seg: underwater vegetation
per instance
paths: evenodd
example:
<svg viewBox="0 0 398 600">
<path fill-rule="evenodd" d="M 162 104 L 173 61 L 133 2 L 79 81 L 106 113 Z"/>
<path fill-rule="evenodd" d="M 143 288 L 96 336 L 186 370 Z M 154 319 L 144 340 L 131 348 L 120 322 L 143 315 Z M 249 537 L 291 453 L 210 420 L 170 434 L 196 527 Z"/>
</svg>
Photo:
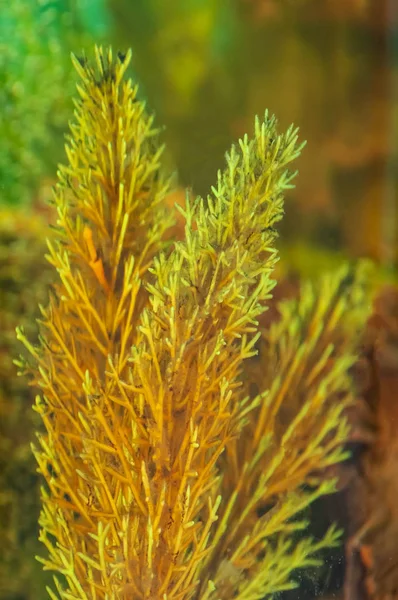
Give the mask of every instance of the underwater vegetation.
<svg viewBox="0 0 398 600">
<path fill-rule="evenodd" d="M 58 219 L 48 244 L 48 260 L 58 275 L 47 305 L 41 304 L 39 345 L 20 327 L 17 334 L 31 355 L 16 362 L 39 391 L 34 407 L 42 422 L 33 451 L 44 482 L 41 489 L 40 539 L 46 550 L 38 560 L 56 576 L 49 597 L 68 599 L 223 599 L 256 600 L 296 587 L 295 571 L 321 564 L 322 553 L 339 543 L 340 532 L 332 525 L 319 540 L 308 535 L 304 510 L 316 499 L 335 491 L 334 467 L 345 459 L 349 426 L 345 411 L 357 401 L 350 371 L 356 361 L 360 331 L 368 313 L 367 265 L 343 266 L 314 283 L 303 283 L 296 297 L 279 303 L 277 317 L 260 329 L 275 283 L 272 276 L 277 260 L 277 226 L 284 214 L 284 192 L 291 187 L 296 172 L 289 169 L 303 147 L 293 126 L 281 135 L 273 116 L 256 119 L 253 137 L 246 136 L 227 153 L 226 165 L 206 199 L 187 193 L 185 205 L 174 207 L 184 222 L 184 236 L 174 243 L 169 236 L 174 222 L 168 201 L 174 181 L 162 166 L 162 148 L 152 116 L 147 114 L 136 87 L 124 77 L 131 56 L 96 48 L 94 64 L 84 57 L 72 59 L 80 79 L 75 116 L 66 150 L 69 163 L 60 167 L 53 200 Z"/>
<path fill-rule="evenodd" d="M 2 108 L 0 119 L 0 130 L 2 141 L 0 153 L 0 204 L 14 204 L 31 202 L 38 190 L 43 179 L 52 175 L 62 155 L 62 142 L 72 107 L 71 98 L 74 87 L 73 70 L 70 65 L 69 54 L 72 48 L 85 46 L 90 38 L 72 10 L 72 0 L 62 3 L 62 19 L 58 11 L 58 2 L 49 1 L 33 2 L 26 0 L 13 0 L 13 2 L 3 2 L 1 8 L 0 31 L 0 104 Z"/>
</svg>

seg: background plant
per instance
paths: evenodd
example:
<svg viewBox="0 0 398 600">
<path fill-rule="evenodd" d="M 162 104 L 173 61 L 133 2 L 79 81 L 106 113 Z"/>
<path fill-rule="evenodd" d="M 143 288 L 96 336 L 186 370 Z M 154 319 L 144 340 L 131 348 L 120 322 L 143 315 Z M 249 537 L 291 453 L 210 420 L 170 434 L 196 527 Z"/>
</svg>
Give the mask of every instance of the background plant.
<svg viewBox="0 0 398 600">
<path fill-rule="evenodd" d="M 35 199 L 44 178 L 52 176 L 63 153 L 63 137 L 67 129 L 68 118 L 72 109 L 71 95 L 75 82 L 69 56 L 72 49 L 84 47 L 90 38 L 89 30 L 82 21 L 80 12 L 75 9 L 79 3 L 47 0 L 36 2 L 29 0 L 16 0 L 2 3 L 0 26 L 0 104 L 2 108 L 0 119 L 1 148 L 0 153 L 0 204 L 30 203 Z"/>
<path fill-rule="evenodd" d="M 2 541 L 2 549 L 0 553 L 0 600 L 35 600 L 42 597 L 44 586 L 50 582 L 50 574 L 44 573 L 34 557 L 39 551 L 38 532 L 38 519 L 40 507 L 39 480 L 30 447 L 35 431 L 41 427 L 40 421 L 32 409 L 34 394 L 16 374 L 13 362 L 18 343 L 15 337 L 15 327 L 22 322 L 33 339 L 37 339 L 37 325 L 35 320 L 39 315 L 38 304 L 46 301 L 48 288 L 52 275 L 50 266 L 44 258 L 48 221 L 43 214 L 34 214 L 21 210 L 8 210 L 3 207 L 0 211 L 0 422 L 0 530 Z"/>
</svg>

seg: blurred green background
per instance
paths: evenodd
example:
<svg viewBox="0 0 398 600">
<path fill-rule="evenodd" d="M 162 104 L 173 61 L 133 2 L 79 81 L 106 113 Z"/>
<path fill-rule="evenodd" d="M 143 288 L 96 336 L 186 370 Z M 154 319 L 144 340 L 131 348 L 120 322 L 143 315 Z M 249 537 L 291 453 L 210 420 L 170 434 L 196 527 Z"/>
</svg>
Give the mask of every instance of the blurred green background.
<svg viewBox="0 0 398 600">
<path fill-rule="evenodd" d="M 0 204 L 32 203 L 47 191 L 55 177 L 57 162 L 63 159 L 63 138 L 71 113 L 75 76 L 70 63 L 70 51 L 91 50 L 93 43 L 111 43 L 118 48 L 134 48 L 133 73 L 164 131 L 171 162 L 178 170 L 181 183 L 204 195 L 214 181 L 217 168 L 222 165 L 224 152 L 237 137 L 252 130 L 253 116 L 268 108 L 277 114 L 282 128 L 294 121 L 309 144 L 300 161 L 298 186 L 289 202 L 282 232 L 288 242 L 330 250 L 341 249 L 351 255 L 368 255 L 391 267 L 397 264 L 398 210 L 397 196 L 398 82 L 397 3 L 393 0 L 172 0 L 14 0 L 10 2 L 2 0 L 0 18 Z"/>
<path fill-rule="evenodd" d="M 19 352 L 14 336 L 15 326 L 23 320 L 32 328 L 38 299 L 42 298 L 50 276 L 42 259 L 49 212 L 44 207 L 56 178 L 57 163 L 64 160 L 64 137 L 72 116 L 74 88 L 77 78 L 71 66 L 70 52 L 91 54 L 93 44 L 112 44 L 115 49 L 133 48 L 132 76 L 140 83 L 140 92 L 165 128 L 163 136 L 168 148 L 167 160 L 178 173 L 180 185 L 205 195 L 215 180 L 217 169 L 224 165 L 224 153 L 235 139 L 252 131 L 254 116 L 267 108 L 277 115 L 282 129 L 294 122 L 308 143 L 300 159 L 297 186 L 288 196 L 280 243 L 283 269 L 315 275 L 341 261 L 341 257 L 369 256 L 379 264 L 384 277 L 396 277 L 398 259 L 398 2 L 391 0 L 0 0 L 0 364 L 0 523 L 2 539 L 0 554 L 0 600 L 31 600 L 45 597 L 43 575 L 32 555 L 41 551 L 37 538 L 38 485 L 28 445 L 37 425 L 30 414 L 33 396 L 17 378 L 10 358 Z"/>
</svg>

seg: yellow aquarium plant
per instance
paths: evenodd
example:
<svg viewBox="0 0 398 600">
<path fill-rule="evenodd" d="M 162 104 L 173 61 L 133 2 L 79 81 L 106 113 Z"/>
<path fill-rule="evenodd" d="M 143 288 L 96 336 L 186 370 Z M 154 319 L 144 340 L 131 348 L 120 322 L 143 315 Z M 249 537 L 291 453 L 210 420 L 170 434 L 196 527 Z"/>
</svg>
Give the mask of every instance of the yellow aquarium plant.
<svg viewBox="0 0 398 600">
<path fill-rule="evenodd" d="M 295 175 L 288 167 L 303 148 L 293 127 L 279 135 L 275 118 L 256 119 L 253 138 L 245 137 L 227 154 L 227 163 L 206 200 L 187 195 L 185 205 L 176 207 L 184 220 L 185 233 L 181 241 L 168 242 L 173 218 L 165 200 L 173 183 L 162 167 L 158 133 L 137 94 L 137 89 L 125 75 L 131 56 L 96 49 L 94 65 L 85 58 L 72 58 L 81 80 L 72 132 L 66 148 L 69 164 L 60 167 L 53 199 L 59 216 L 47 258 L 59 274 L 47 307 L 41 307 L 41 345 L 35 346 L 18 328 L 18 335 L 33 356 L 30 362 L 18 361 L 21 371 L 28 372 L 41 391 L 34 404 L 46 427 L 33 450 L 43 478 L 40 538 L 48 552 L 40 561 L 56 574 L 54 590 L 47 589 L 52 599 L 255 600 L 296 586 L 291 574 L 297 569 L 319 564 L 321 551 L 338 543 L 339 533 L 333 526 L 317 541 L 302 533 L 307 524 L 300 514 L 315 499 L 336 489 L 328 468 L 344 459 L 348 427 L 344 412 L 354 397 L 349 370 L 355 359 L 358 323 L 366 318 L 365 270 L 344 268 L 316 284 L 304 286 L 297 300 L 280 304 L 279 317 L 260 343 L 259 321 L 275 284 L 271 275 L 277 259 L 275 227 L 283 215 L 283 196 Z"/>
</svg>

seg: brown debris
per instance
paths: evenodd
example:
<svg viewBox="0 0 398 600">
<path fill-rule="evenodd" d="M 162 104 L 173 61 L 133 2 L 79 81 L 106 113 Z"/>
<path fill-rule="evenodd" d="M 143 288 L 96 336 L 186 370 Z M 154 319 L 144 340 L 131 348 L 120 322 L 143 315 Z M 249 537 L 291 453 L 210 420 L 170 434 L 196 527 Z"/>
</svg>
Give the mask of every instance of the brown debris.
<svg viewBox="0 0 398 600">
<path fill-rule="evenodd" d="M 369 442 L 360 459 L 356 477 L 352 484 L 348 501 L 348 507 L 351 524 L 351 537 L 346 547 L 347 567 L 345 586 L 345 600 L 396 600 L 398 596 L 398 389 L 398 288 L 390 286 L 384 288 L 375 301 L 373 313 L 369 320 L 363 343 L 363 356 L 355 373 L 359 386 L 363 393 L 365 407 L 369 417 L 361 422 L 365 441 Z"/>
</svg>

